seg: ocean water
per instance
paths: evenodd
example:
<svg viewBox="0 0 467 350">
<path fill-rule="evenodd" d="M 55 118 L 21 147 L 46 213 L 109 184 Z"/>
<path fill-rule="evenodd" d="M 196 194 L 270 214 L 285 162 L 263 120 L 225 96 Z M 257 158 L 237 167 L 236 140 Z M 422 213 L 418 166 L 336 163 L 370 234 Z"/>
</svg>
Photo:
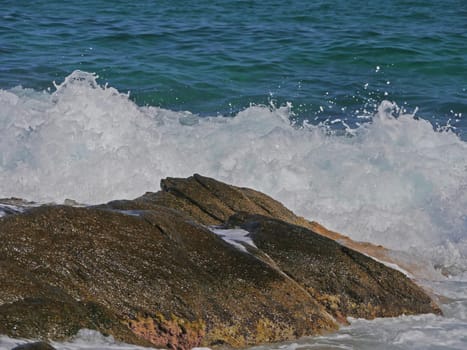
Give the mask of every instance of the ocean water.
<svg viewBox="0 0 467 350">
<path fill-rule="evenodd" d="M 428 315 L 371 321 L 357 320 L 333 335 L 265 347 L 261 349 L 408 349 L 467 348 L 467 3 L 463 0 L 425 1 L 382 0 L 377 2 L 357 1 L 199 1 L 195 3 L 160 1 L 113 1 L 83 0 L 79 2 L 2 0 L 0 5 L 0 197 L 18 197 L 33 201 L 62 203 L 67 198 L 89 205 L 116 199 L 137 197 L 147 191 L 158 191 L 160 179 L 169 176 L 190 176 L 195 172 L 240 186 L 252 187 L 273 196 L 297 213 L 356 239 L 388 246 L 398 258 L 425 264 L 428 272 L 415 278 L 442 298 L 443 317 Z M 137 349 L 85 331 L 73 342 L 53 344 L 62 349 L 123 348 Z M 17 341 L 1 336 L 0 348 L 8 348 Z"/>
</svg>

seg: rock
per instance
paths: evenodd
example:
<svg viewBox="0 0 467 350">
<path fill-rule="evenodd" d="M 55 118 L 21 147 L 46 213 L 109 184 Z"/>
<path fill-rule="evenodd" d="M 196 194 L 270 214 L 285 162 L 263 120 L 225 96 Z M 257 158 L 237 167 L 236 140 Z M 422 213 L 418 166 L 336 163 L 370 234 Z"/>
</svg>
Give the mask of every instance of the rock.
<svg viewBox="0 0 467 350">
<path fill-rule="evenodd" d="M 183 212 L 205 225 L 219 225 L 223 223 L 233 214 L 237 212 L 246 212 L 276 218 L 291 224 L 305 227 L 316 233 L 334 240 L 354 250 L 392 264 L 396 264 L 413 275 L 426 276 L 426 271 L 422 261 L 419 265 L 414 265 L 413 259 L 405 260 L 400 258 L 396 260 L 391 252 L 384 247 L 366 242 L 355 241 L 346 236 L 328 229 L 316 222 L 307 220 L 302 217 L 296 215 L 279 202 L 260 192 L 247 188 L 243 188 L 225 184 L 213 179 L 196 174 L 186 179 L 182 178 L 168 178 L 161 181 L 161 186 L 163 190 L 156 193 L 149 192 L 133 201 L 114 201 L 106 205 L 116 209 L 138 210 L 151 209 L 161 206 L 170 207 Z"/>
<path fill-rule="evenodd" d="M 96 207 L 44 206 L 29 209 L 24 213 L 0 218 L 0 279 L 4 282 L 0 288 L 0 333 L 15 337 L 32 337 L 42 339 L 66 339 L 82 328 L 93 329 L 129 343 L 177 349 L 224 345 L 236 347 L 287 340 L 334 330 L 350 316 L 368 318 L 440 311 L 425 293 L 404 275 L 313 231 L 316 225 L 296 216 L 280 203 L 257 191 L 232 186 L 198 175 L 185 179 L 164 179 L 161 184 L 162 191 L 146 194 L 134 200 L 115 201 Z M 246 229 L 257 248 L 247 245 L 244 251 L 237 249 L 209 230 L 208 225 Z"/>
<path fill-rule="evenodd" d="M 157 346 L 185 349 L 197 346 L 223 343 L 239 347 L 260 342 L 276 341 L 337 328 L 333 318 L 297 284 L 293 285 L 280 273 L 252 255 L 240 252 L 191 219 L 173 210 L 164 208 L 134 216 L 103 210 L 57 206 L 32 209 L 25 214 L 3 218 L 1 223 L 2 241 L 7 243 L 0 248 L 1 259 L 16 267 L 5 277 L 16 285 L 2 287 L 0 297 L 0 333 L 18 337 L 22 336 L 58 339 L 66 338 L 82 328 L 95 329 L 121 340 L 134 343 L 135 334 Z M 32 283 L 33 288 L 27 288 L 17 284 L 15 275 L 24 276 L 22 284 Z M 125 322 L 125 333 L 120 323 Z M 96 307 L 87 308 L 90 303 Z"/>
<path fill-rule="evenodd" d="M 286 223 L 272 218 L 246 213 L 238 213 L 230 218 L 226 226 L 231 227 L 240 227 L 250 232 L 249 236 L 257 247 L 278 265 L 277 267 L 301 285 L 315 298 L 338 320 L 349 316 L 356 318 L 394 317 L 403 314 L 415 314 L 435 312 L 440 313 L 439 309 L 423 291 L 423 290 L 408 279 L 401 272 L 391 269 L 367 256 L 341 245 L 330 239 L 303 227 Z"/>
<path fill-rule="evenodd" d="M 55 348 L 49 344 L 41 341 L 42 342 L 36 342 L 23 344 L 15 347 L 11 350 L 55 350 Z"/>
</svg>

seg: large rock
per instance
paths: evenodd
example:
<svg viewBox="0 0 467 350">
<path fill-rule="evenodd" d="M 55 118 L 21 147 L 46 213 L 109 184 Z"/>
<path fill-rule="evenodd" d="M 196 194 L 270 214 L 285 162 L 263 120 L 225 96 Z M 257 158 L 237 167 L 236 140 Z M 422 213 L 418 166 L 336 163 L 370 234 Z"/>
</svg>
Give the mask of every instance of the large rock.
<svg viewBox="0 0 467 350">
<path fill-rule="evenodd" d="M 382 264 L 366 256 L 300 226 L 291 225 L 277 219 L 244 213 L 240 213 L 231 217 L 227 224 L 230 228 L 238 226 L 250 232 L 249 236 L 257 247 L 271 259 L 275 262 L 279 269 L 301 285 L 333 315 L 340 320 L 348 316 L 359 318 L 391 317 L 403 314 L 427 313 L 438 308 L 423 291 L 408 281 L 401 272 L 388 268 Z"/>
<path fill-rule="evenodd" d="M 132 201 L 115 201 L 96 207 L 45 206 L 29 209 L 25 213 L 0 217 L 0 333 L 15 337 L 61 339 L 69 337 L 82 328 L 94 329 L 126 342 L 183 349 L 199 346 L 229 345 L 233 347 L 287 340 L 334 330 L 349 316 L 369 318 L 405 314 L 440 312 L 425 293 L 404 275 L 313 231 L 318 225 L 296 216 L 278 202 L 259 192 L 227 185 L 209 178 L 196 175 L 187 179 L 166 179 L 161 182 L 162 191 L 145 195 Z M 227 228 L 241 228 L 249 231 L 254 245 L 238 249 L 210 231 L 212 225 Z"/>
</svg>

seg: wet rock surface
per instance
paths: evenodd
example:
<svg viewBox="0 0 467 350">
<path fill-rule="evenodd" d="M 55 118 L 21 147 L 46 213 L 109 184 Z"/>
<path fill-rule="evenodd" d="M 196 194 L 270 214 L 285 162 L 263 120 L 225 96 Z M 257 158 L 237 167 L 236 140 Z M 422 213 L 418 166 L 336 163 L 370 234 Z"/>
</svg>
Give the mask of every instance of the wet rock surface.
<svg viewBox="0 0 467 350">
<path fill-rule="evenodd" d="M 0 333 L 15 337 L 47 339 L 62 339 L 72 336 L 81 328 L 95 329 L 104 334 L 111 334 L 118 340 L 141 345 L 185 349 L 197 346 L 218 346 L 243 347 L 249 345 L 286 340 L 335 330 L 348 316 L 369 318 L 440 311 L 423 291 L 405 276 L 323 235 L 319 225 L 296 216 L 280 203 L 257 191 L 228 185 L 199 175 L 185 179 L 169 178 L 161 181 L 161 191 L 144 195 L 134 200 L 114 201 L 104 205 L 84 208 L 68 206 L 41 206 L 0 218 Z M 256 247 L 245 245 L 245 251 L 237 249 L 212 232 L 208 227 L 214 225 L 225 228 L 241 228 L 247 230 Z"/>
</svg>

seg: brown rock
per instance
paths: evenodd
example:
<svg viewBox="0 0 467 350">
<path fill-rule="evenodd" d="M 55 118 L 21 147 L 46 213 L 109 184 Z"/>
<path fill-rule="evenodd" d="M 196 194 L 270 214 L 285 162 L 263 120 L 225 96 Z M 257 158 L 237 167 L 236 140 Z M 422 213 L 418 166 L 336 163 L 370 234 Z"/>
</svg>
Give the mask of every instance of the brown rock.
<svg viewBox="0 0 467 350">
<path fill-rule="evenodd" d="M 244 339 L 237 346 L 256 344 L 258 322 L 270 322 L 279 330 L 268 337 L 269 341 L 277 341 L 336 328 L 336 324 L 323 308 L 298 285 L 293 285 L 280 273 L 252 255 L 240 252 L 189 218 L 169 209 L 163 208 L 145 213 L 138 217 L 104 210 L 57 206 L 32 209 L 26 214 L 3 218 L 0 223 L 2 240 L 7 243 L 0 247 L 0 256 L 11 272 L 5 277 L 13 282 L 16 274 L 25 276 L 22 285 L 2 286 L 0 313 L 0 332 L 8 335 L 60 339 L 71 335 L 81 328 L 95 329 L 124 341 L 135 342 L 129 333 L 137 335 L 157 345 L 181 349 L 216 343 L 230 344 L 231 339 Z M 218 330 L 228 328 L 232 331 L 227 335 Z M 122 331 L 123 321 L 127 332 Z M 87 308 L 91 303 L 95 308 Z"/>
<path fill-rule="evenodd" d="M 287 340 L 334 330 L 348 316 L 371 317 L 439 311 L 422 291 L 403 275 L 312 231 L 314 224 L 296 216 L 278 202 L 256 191 L 227 185 L 198 175 L 185 179 L 167 179 L 162 181 L 162 191 L 145 195 L 132 201 L 114 201 L 105 205 L 87 208 L 64 206 L 45 206 L 31 209 L 24 213 L 0 218 L 0 278 L 4 282 L 0 288 L 0 333 L 16 337 L 31 337 L 43 339 L 64 339 L 74 334 L 81 328 L 94 329 L 129 343 L 160 346 L 176 349 L 186 349 L 196 346 L 226 345 L 236 347 Z M 211 232 L 205 225 L 221 225 L 247 228 L 258 249 L 249 247 L 247 252 L 238 250 Z"/>
<path fill-rule="evenodd" d="M 403 314 L 437 313 L 441 312 L 424 291 L 400 272 L 389 268 L 371 258 L 339 244 L 332 240 L 303 227 L 286 223 L 272 218 L 244 213 L 238 213 L 230 218 L 227 226 L 234 227 L 238 226 L 250 232 L 249 236 L 257 247 L 276 263 L 279 269 L 301 285 L 327 309 L 332 314 L 338 319 L 349 316 L 359 318 L 391 317 Z"/>
<path fill-rule="evenodd" d="M 284 221 L 291 224 L 302 226 L 316 233 L 334 240 L 347 247 L 386 262 L 396 264 L 415 276 L 424 274 L 424 263 L 416 264 L 411 260 L 395 259 L 391 252 L 384 247 L 367 242 L 361 242 L 355 241 L 340 233 L 329 230 L 315 221 L 309 221 L 293 213 L 279 202 L 260 192 L 250 189 L 225 184 L 214 179 L 195 174 L 187 179 L 181 178 L 168 178 L 161 181 L 162 191 L 155 193 L 150 192 L 132 201 L 116 201 L 108 204 L 114 208 L 143 209 L 151 209 L 158 205 L 174 208 L 185 213 L 205 225 L 219 225 L 225 222 L 233 213 L 244 212 L 266 216 Z"/>
</svg>

